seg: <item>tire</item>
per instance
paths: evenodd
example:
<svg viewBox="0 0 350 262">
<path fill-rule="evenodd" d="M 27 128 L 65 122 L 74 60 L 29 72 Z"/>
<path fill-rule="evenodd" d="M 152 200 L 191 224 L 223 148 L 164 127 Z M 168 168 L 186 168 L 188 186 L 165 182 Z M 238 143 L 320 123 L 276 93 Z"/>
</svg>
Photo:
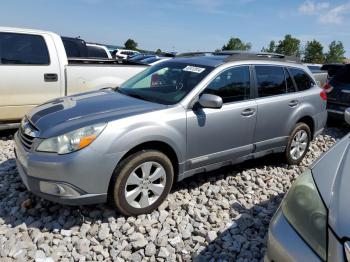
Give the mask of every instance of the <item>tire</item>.
<svg viewBox="0 0 350 262">
<path fill-rule="evenodd" d="M 291 165 L 298 165 L 302 161 L 306 154 L 309 148 L 310 143 L 312 138 L 310 128 L 307 124 L 303 123 L 298 123 L 292 132 L 288 140 L 287 146 L 285 152 L 285 154 L 286 162 Z M 300 133 L 304 139 L 304 135 L 306 135 L 306 140 L 301 139 Z M 293 152 L 291 151 L 295 148 L 297 148 Z M 301 142 L 301 141 L 305 141 L 306 142 Z M 297 141 L 300 140 L 299 142 Z"/>
<path fill-rule="evenodd" d="M 122 161 L 117 167 L 114 173 L 112 183 L 112 198 L 117 211 L 123 215 L 132 216 L 149 213 L 156 209 L 164 200 L 170 191 L 174 180 L 174 170 L 171 162 L 168 157 L 161 152 L 153 150 L 144 150 L 131 155 Z"/>
</svg>

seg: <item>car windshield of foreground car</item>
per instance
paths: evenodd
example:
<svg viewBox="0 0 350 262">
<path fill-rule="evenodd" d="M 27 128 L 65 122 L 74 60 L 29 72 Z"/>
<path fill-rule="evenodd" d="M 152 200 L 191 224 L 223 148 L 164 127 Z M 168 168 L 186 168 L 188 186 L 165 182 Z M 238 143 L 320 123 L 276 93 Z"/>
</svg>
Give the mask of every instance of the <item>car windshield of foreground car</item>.
<svg viewBox="0 0 350 262">
<path fill-rule="evenodd" d="M 199 82 L 213 70 L 213 67 L 198 65 L 175 62 L 166 62 L 149 68 L 125 82 L 117 91 L 123 94 L 137 98 L 157 103 L 169 105 L 175 104 L 182 100 Z"/>
</svg>

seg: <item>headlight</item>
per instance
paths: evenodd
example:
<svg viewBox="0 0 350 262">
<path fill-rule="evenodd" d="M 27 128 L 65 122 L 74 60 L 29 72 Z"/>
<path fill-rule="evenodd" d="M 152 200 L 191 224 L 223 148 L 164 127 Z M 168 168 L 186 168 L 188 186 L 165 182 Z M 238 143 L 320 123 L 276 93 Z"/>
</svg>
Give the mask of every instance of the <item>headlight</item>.
<svg viewBox="0 0 350 262">
<path fill-rule="evenodd" d="M 327 211 L 316 187 L 310 170 L 307 170 L 298 178 L 289 191 L 282 203 L 282 209 L 285 216 L 290 223 L 305 241 L 323 260 L 326 260 L 327 248 Z"/>
<path fill-rule="evenodd" d="M 93 142 L 99 135 L 104 129 L 106 125 L 105 123 L 99 124 L 85 127 L 68 133 L 63 135 L 47 139 L 41 142 L 36 151 L 45 152 L 51 152 L 61 154 L 65 154 L 73 152 L 84 148 Z"/>
</svg>

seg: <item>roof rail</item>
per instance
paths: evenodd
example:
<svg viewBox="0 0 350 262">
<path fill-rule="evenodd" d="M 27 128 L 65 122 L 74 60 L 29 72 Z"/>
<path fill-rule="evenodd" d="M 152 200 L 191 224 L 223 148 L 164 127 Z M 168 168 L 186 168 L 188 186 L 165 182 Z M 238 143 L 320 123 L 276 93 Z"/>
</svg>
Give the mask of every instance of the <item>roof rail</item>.
<svg viewBox="0 0 350 262">
<path fill-rule="evenodd" d="M 226 62 L 241 60 L 267 60 L 282 61 L 298 63 L 301 63 L 300 58 L 293 56 L 287 56 L 283 54 L 274 53 L 262 52 L 256 52 L 236 51 L 221 51 L 214 54 L 221 55 L 227 55 L 229 56 L 225 59 L 225 63 Z"/>
<path fill-rule="evenodd" d="M 184 57 L 201 56 L 214 55 L 215 53 L 216 52 L 204 51 L 199 51 L 197 52 L 189 52 L 179 53 L 174 56 L 177 57 Z"/>
<path fill-rule="evenodd" d="M 288 56 L 281 54 L 276 53 L 260 52 L 251 52 L 235 50 L 229 50 L 227 51 L 221 51 L 211 52 L 207 51 L 189 52 L 176 54 L 175 58 L 176 57 L 182 57 L 205 56 L 213 56 L 217 55 L 228 56 L 228 57 L 224 59 L 224 62 L 229 62 L 243 60 L 266 60 L 283 61 L 288 62 L 301 63 L 301 62 L 300 58 L 293 56 Z"/>
</svg>

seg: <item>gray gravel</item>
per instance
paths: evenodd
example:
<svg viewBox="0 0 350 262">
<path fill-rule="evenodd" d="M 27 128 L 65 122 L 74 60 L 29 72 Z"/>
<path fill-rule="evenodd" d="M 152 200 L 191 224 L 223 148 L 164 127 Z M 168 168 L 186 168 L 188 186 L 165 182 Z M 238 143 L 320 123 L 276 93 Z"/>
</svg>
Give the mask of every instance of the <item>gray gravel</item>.
<svg viewBox="0 0 350 262">
<path fill-rule="evenodd" d="M 27 191 L 20 180 L 15 166 L 12 137 L 8 135 L 0 140 L 0 261 L 59 261 L 189 261 L 193 260 L 250 261 L 260 261 L 266 251 L 266 235 L 269 222 L 283 196 L 297 176 L 323 152 L 329 149 L 335 142 L 349 131 L 345 128 L 329 128 L 314 141 L 302 165 L 298 166 L 289 166 L 281 163 L 278 155 L 256 160 L 210 173 L 198 175 L 177 184 L 168 198 L 157 211 L 150 214 L 127 218 L 117 214 L 107 205 L 76 207 L 67 207 L 37 198 Z"/>
</svg>

